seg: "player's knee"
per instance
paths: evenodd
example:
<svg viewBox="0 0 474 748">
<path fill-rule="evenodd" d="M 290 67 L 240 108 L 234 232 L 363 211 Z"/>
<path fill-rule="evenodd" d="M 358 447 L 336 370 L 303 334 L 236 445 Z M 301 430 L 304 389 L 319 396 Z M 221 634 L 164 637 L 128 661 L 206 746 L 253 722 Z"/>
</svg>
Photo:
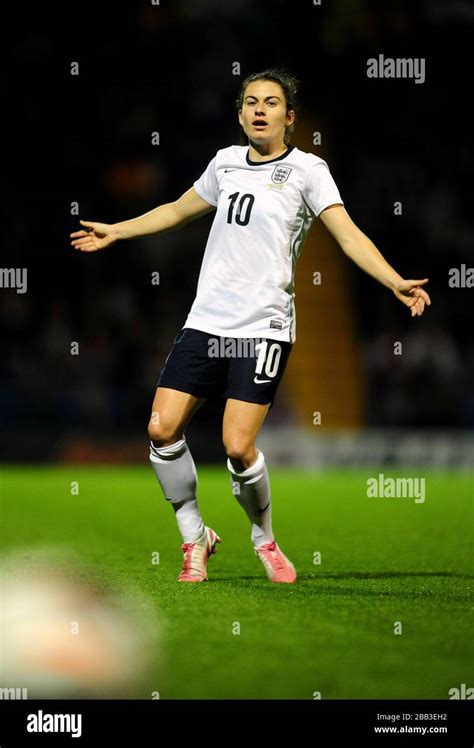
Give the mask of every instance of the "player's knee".
<svg viewBox="0 0 474 748">
<path fill-rule="evenodd" d="M 175 428 L 173 428 L 169 425 L 160 423 L 155 423 L 152 418 L 148 425 L 148 435 L 156 447 L 164 447 L 173 444 L 182 439 L 182 433 Z"/>
<path fill-rule="evenodd" d="M 254 448 L 253 444 L 243 439 L 235 439 L 224 443 L 227 456 L 232 462 L 240 465 L 246 462 L 254 454 Z"/>
</svg>

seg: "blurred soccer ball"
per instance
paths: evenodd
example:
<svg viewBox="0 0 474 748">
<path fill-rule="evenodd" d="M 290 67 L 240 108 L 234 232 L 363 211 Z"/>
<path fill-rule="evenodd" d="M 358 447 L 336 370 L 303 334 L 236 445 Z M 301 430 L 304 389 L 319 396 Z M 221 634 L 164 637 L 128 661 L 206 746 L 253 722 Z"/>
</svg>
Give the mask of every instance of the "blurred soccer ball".
<svg viewBox="0 0 474 748">
<path fill-rule="evenodd" d="M 60 570 L 43 555 L 40 559 L 30 550 L 28 560 L 23 553 L 3 560 L 0 566 L 0 626 L 1 688 L 27 689 L 28 698 L 96 698 L 133 697 L 150 668 L 158 664 L 152 654 L 159 651 L 157 620 L 144 601 L 117 595 L 105 589 L 104 583 L 82 580 L 89 573 L 85 570 L 78 576 L 76 564 L 67 571 Z"/>
</svg>

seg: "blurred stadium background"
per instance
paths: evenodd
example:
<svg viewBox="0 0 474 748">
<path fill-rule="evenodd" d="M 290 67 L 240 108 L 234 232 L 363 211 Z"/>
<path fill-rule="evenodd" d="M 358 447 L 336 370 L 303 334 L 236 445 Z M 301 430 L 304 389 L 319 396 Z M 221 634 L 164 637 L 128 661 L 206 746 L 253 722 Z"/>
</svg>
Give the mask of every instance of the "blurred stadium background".
<svg viewBox="0 0 474 748">
<path fill-rule="evenodd" d="M 327 159 L 351 217 L 404 277 L 429 276 L 433 305 L 421 319 L 413 320 L 391 294 L 352 264 L 316 222 L 299 261 L 297 272 L 297 342 L 274 408 L 265 425 L 265 447 L 284 462 L 327 462 L 327 435 L 350 433 L 355 439 L 330 441 L 330 459 L 357 462 L 373 453 L 373 432 L 384 461 L 400 461 L 417 449 L 424 460 L 453 464 L 467 462 L 474 425 L 474 361 L 472 289 L 448 287 L 449 269 L 468 263 L 472 253 L 470 136 L 458 88 L 464 64 L 462 42 L 472 20 L 464 6 L 449 9 L 440 3 L 386 3 L 344 0 L 325 8 L 306 3 L 293 10 L 282 2 L 258 5 L 241 0 L 226 4 L 203 0 L 198 3 L 131 4 L 101 18 L 94 10 L 93 28 L 69 35 L 51 31 L 40 11 L 13 47 L 10 68 L 15 121 L 11 147 L 19 159 L 10 175 L 3 229 L 3 267 L 28 267 L 28 293 L 2 288 L 0 298 L 3 351 L 0 367 L 0 410 L 3 424 L 2 453 L 7 460 L 141 461 L 146 456 L 145 429 L 159 371 L 192 302 L 212 214 L 171 234 L 118 245 L 104 254 L 80 255 L 69 246 L 69 234 L 82 218 L 111 222 L 133 217 L 178 197 L 200 175 L 217 149 L 239 141 L 234 102 L 242 76 L 273 64 L 284 64 L 301 79 L 301 115 L 292 143 Z M 426 82 L 366 78 L 368 57 L 426 57 Z M 223 460 L 212 402 L 191 425 L 196 459 Z M 403 356 L 393 355 L 394 340 L 403 342 Z M 80 63 L 80 75 L 69 75 L 71 61 Z M 72 340 L 80 344 L 80 355 L 69 354 Z M 321 132 L 322 146 L 312 145 L 313 132 Z M 322 286 L 313 285 L 313 272 L 322 272 Z M 313 426 L 314 411 L 321 412 L 322 426 Z M 231 74 L 234 61 L 241 64 L 241 76 Z M 401 201 L 403 215 L 394 215 L 394 202 Z M 151 273 L 160 273 L 160 285 L 151 285 Z M 151 133 L 159 132 L 160 145 L 151 145 Z M 456 57 L 448 40 L 458 38 Z M 78 202 L 79 214 L 71 216 L 71 204 Z M 287 429 L 303 437 L 289 440 Z M 438 47 L 441 30 L 447 46 Z"/>
<path fill-rule="evenodd" d="M 468 5 L 431 2 L 343 0 L 330 4 L 202 0 L 167 3 L 135 3 L 104 9 L 85 3 L 80 10 L 29 8 L 22 33 L 13 39 L 6 87 L 12 128 L 6 148 L 14 158 L 5 174 L 2 267 L 28 269 L 28 291 L 0 288 L 1 357 L 0 380 L 1 452 L 9 486 L 24 500 L 24 526 L 20 531 L 21 504 L 11 510 L 7 548 L 34 539 L 33 529 L 25 530 L 33 506 L 36 478 L 22 486 L 22 465 L 52 466 L 141 465 L 145 474 L 139 481 L 163 512 L 167 510 L 149 467 L 146 429 L 158 374 L 193 301 L 212 214 L 168 235 L 122 243 L 103 253 L 79 254 L 68 244 L 80 218 L 110 223 L 136 216 L 177 197 L 191 186 L 218 149 L 239 141 L 234 102 L 243 76 L 273 65 L 284 65 L 301 80 L 301 113 L 291 142 L 326 159 L 351 217 L 404 278 L 428 277 L 432 306 L 416 319 L 386 290 L 352 264 L 316 221 L 299 260 L 296 278 L 297 341 L 275 403 L 258 440 L 270 467 L 312 470 L 352 468 L 439 469 L 460 472 L 463 498 L 450 533 L 450 549 L 472 515 L 472 469 L 474 449 L 474 390 L 473 289 L 449 287 L 449 269 L 473 265 L 472 146 L 465 92 L 474 17 Z M 187 436 L 197 466 L 219 465 L 222 486 L 228 486 L 220 425 L 223 403 L 209 401 L 189 426 Z M 367 58 L 379 56 L 426 58 L 426 81 L 366 78 Z M 98 505 L 98 528 L 114 520 Z M 447 518 L 441 511 L 434 519 L 435 539 Z M 425 561 L 427 574 L 439 549 L 435 542 Z M 38 485 L 42 502 L 47 500 L 49 483 Z M 79 62 L 80 75 L 69 74 L 73 61 Z M 65 515 L 66 537 L 76 534 Z M 394 342 L 402 342 L 403 355 L 394 355 Z M 313 285 L 313 273 L 322 273 L 322 285 Z M 39 536 L 49 539 L 47 517 Z M 93 471 L 97 491 L 101 492 L 101 475 Z M 312 144 L 314 132 L 321 132 L 321 146 Z M 79 342 L 79 355 L 70 355 L 72 342 Z M 394 215 L 394 202 L 402 203 L 402 215 Z M 321 412 L 321 425 L 313 425 L 313 413 Z M 241 75 L 232 75 L 235 61 L 241 64 Z M 159 145 L 152 145 L 153 132 L 159 132 Z M 411 532 L 408 516 L 401 532 Z M 424 692 L 418 681 L 411 694 Z M 160 284 L 150 282 L 158 271 Z M 174 573 L 179 553 L 169 568 Z"/>
</svg>

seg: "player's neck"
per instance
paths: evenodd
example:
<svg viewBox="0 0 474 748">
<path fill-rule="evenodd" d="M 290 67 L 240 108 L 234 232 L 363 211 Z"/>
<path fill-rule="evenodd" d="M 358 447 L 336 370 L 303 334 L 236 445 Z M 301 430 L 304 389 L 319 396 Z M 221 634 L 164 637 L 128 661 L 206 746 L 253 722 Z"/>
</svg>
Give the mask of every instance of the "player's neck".
<svg viewBox="0 0 474 748">
<path fill-rule="evenodd" d="M 264 144 L 256 146 L 249 140 L 249 158 L 253 161 L 263 161 L 272 160 L 284 154 L 288 150 L 288 146 L 285 144 L 280 142 Z"/>
</svg>

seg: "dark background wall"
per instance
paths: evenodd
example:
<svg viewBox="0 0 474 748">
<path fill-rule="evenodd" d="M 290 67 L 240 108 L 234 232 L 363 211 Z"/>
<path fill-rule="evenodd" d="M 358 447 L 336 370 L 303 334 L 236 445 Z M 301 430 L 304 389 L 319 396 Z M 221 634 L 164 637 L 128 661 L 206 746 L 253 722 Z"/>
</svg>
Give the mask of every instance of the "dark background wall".
<svg viewBox="0 0 474 748">
<path fill-rule="evenodd" d="M 4 32 L 11 42 L 5 89 L 4 187 L 1 267 L 28 268 L 28 293 L 0 287 L 1 360 L 0 365 L 0 414 L 3 425 L 2 451 L 7 459 L 54 456 L 55 445 L 72 433 L 144 436 L 156 381 L 171 344 L 192 303 L 212 215 L 164 236 L 121 243 L 102 253 L 80 254 L 69 245 L 69 232 L 79 229 L 78 218 L 111 223 L 133 217 L 180 196 L 200 174 L 218 149 L 239 141 L 234 101 L 245 75 L 272 65 L 284 65 L 301 80 L 301 122 L 322 133 L 323 144 L 312 151 L 327 158 L 350 215 L 403 277 L 428 277 L 433 305 L 415 325 L 390 293 L 353 265 L 349 269 L 356 294 L 355 314 L 368 396 L 364 417 L 366 425 L 472 430 L 474 426 L 473 289 L 449 287 L 449 269 L 473 265 L 471 124 L 469 119 L 470 45 L 474 14 L 465 3 L 344 1 L 297 3 L 199 0 L 195 2 L 132 2 L 121 6 L 86 3 L 54 9 L 28 5 Z M 367 59 L 379 56 L 426 58 L 426 81 L 367 78 Z M 399 336 L 412 341 L 411 353 L 393 365 L 391 342 Z M 204 430 L 213 419 L 215 405 L 195 427 Z M 79 341 L 80 356 L 70 356 L 70 342 Z M 403 216 L 393 215 L 395 201 L 402 201 Z M 160 272 L 160 285 L 151 285 L 151 273 Z M 79 76 L 70 75 L 71 63 L 78 61 Z M 79 203 L 79 216 L 71 215 L 71 203 Z M 152 145 L 152 132 L 159 132 L 160 145 Z M 238 61 L 241 75 L 232 74 Z"/>
</svg>

